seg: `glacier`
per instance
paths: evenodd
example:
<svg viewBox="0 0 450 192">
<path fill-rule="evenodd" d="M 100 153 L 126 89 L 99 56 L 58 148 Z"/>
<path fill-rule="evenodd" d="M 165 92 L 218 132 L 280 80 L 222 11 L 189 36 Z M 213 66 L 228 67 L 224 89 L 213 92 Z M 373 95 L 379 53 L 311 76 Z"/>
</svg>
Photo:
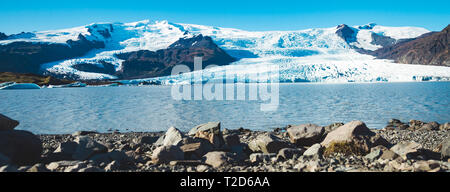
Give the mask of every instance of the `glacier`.
<svg viewBox="0 0 450 192">
<path fill-rule="evenodd" d="M 154 51 L 166 48 L 172 43 L 181 38 L 200 34 L 212 37 L 215 43 L 232 56 L 240 59 L 228 66 L 220 66 L 190 73 L 163 77 L 133 80 L 123 80 L 119 82 L 132 84 L 147 81 L 159 81 L 165 84 L 184 84 L 199 81 L 220 81 L 229 78 L 219 74 L 227 73 L 232 76 L 232 82 L 258 82 L 258 79 L 248 79 L 255 73 L 264 73 L 263 68 L 269 69 L 276 65 L 279 82 L 319 82 L 330 83 L 353 82 L 385 82 L 408 81 L 450 81 L 450 67 L 401 64 L 388 60 L 381 60 L 355 51 L 352 46 L 369 50 L 376 50 L 382 46 L 371 44 L 371 37 L 372 33 L 389 37 L 397 40 L 416 37 L 431 31 L 418 27 L 390 27 L 371 24 L 353 27 L 357 32 L 356 41 L 350 45 L 336 34 L 336 27 L 299 30 L 295 31 L 247 31 L 238 29 L 189 24 L 172 23 L 167 21 L 154 21 L 146 20 L 132 23 L 97 23 L 75 28 L 50 31 L 35 32 L 30 35 L 17 36 L 0 42 L 1 45 L 17 41 L 64 43 L 68 40 L 76 40 L 78 34 L 85 35 L 87 39 L 105 42 L 105 48 L 94 50 L 82 57 L 43 64 L 41 69 L 56 74 L 76 74 L 82 79 L 118 79 L 113 75 L 80 71 L 70 67 L 76 64 L 90 64 L 97 65 L 101 60 L 113 64 L 116 70 L 121 70 L 122 61 L 113 55 L 120 53 L 142 50 Z M 202 79 L 192 78 L 197 73 L 202 73 Z M 105 31 L 109 33 L 109 37 L 104 35 Z"/>
</svg>

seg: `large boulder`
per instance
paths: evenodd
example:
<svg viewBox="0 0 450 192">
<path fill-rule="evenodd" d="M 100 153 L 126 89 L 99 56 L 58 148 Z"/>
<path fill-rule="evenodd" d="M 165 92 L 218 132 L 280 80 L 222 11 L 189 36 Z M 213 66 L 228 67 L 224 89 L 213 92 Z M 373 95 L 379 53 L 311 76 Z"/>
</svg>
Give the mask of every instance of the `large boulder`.
<svg viewBox="0 0 450 192">
<path fill-rule="evenodd" d="M 397 144 L 390 148 L 390 150 L 394 152 L 404 159 L 405 160 L 410 159 L 414 159 L 423 154 L 424 149 L 423 148 L 421 144 L 411 141 L 404 141 L 397 143 Z"/>
<path fill-rule="evenodd" d="M 194 160 L 201 159 L 202 156 L 209 152 L 213 150 L 213 148 L 212 144 L 207 141 L 203 139 L 199 139 L 198 142 L 190 143 L 182 145 L 180 148 L 184 153 L 185 160 L 186 159 Z"/>
<path fill-rule="evenodd" d="M 214 152 L 210 152 L 204 155 L 203 158 L 204 163 L 205 163 L 215 168 L 221 167 L 221 166 L 232 163 L 233 161 L 234 160 L 230 157 L 232 156 L 230 153 L 218 151 L 212 151 Z"/>
<path fill-rule="evenodd" d="M 208 140 L 212 144 L 213 144 L 216 149 L 223 147 L 225 143 L 221 130 L 220 122 L 210 122 L 208 123 L 202 124 L 197 126 L 193 128 L 189 131 L 188 135 L 193 136 L 197 138 L 202 138 Z"/>
<path fill-rule="evenodd" d="M 5 131 L 0 131 L 0 152 L 7 157 L 14 163 L 19 165 L 26 164 L 32 164 L 40 160 L 42 151 L 43 151 L 41 140 L 36 136 L 30 132 L 21 130 L 7 130 Z"/>
<path fill-rule="evenodd" d="M 381 136 L 376 134 L 369 129 L 367 127 L 364 122 L 358 121 L 352 121 L 345 124 L 327 134 L 327 135 L 320 145 L 327 147 L 335 143 L 352 143 L 352 145 L 357 146 L 364 152 L 369 152 L 371 147 L 379 145 L 383 145 L 390 148 L 390 143 Z"/>
<path fill-rule="evenodd" d="M 176 128 L 175 127 L 171 127 L 166 131 L 165 135 L 161 136 L 155 143 L 155 145 L 160 146 L 169 146 L 171 145 L 178 146 L 182 143 L 184 136 L 182 132 Z"/>
<path fill-rule="evenodd" d="M 158 164 L 163 164 L 170 163 L 170 161 L 181 160 L 185 159 L 184 158 L 184 154 L 180 147 L 173 145 L 169 145 L 165 146 L 161 146 L 157 148 L 153 151 L 152 158 L 153 163 Z"/>
<path fill-rule="evenodd" d="M 19 125 L 19 122 L 1 114 L 0 115 L 0 131 L 11 130 L 12 130 L 17 126 Z"/>
<path fill-rule="evenodd" d="M 287 133 L 290 139 L 290 141 L 298 146 L 310 146 L 321 141 L 325 132 L 325 128 L 324 127 L 313 124 L 301 124 L 303 125 L 294 126 L 287 129 Z"/>
<path fill-rule="evenodd" d="M 266 154 L 273 153 L 278 153 L 280 149 L 289 147 L 288 143 L 282 140 L 278 137 L 270 133 L 266 133 L 258 136 L 253 140 L 249 143 L 249 146 L 252 151 L 256 152 L 260 151 Z"/>
<path fill-rule="evenodd" d="M 316 144 L 315 144 L 310 147 L 303 153 L 303 157 L 305 158 L 320 159 L 322 156 L 324 149 L 322 145 L 318 143 Z"/>
<path fill-rule="evenodd" d="M 72 154 L 72 158 L 76 160 L 86 160 L 97 154 L 104 153 L 106 153 L 108 150 L 106 146 L 100 143 L 99 143 L 88 136 L 79 136 L 74 140 L 77 144 L 76 151 Z"/>
</svg>

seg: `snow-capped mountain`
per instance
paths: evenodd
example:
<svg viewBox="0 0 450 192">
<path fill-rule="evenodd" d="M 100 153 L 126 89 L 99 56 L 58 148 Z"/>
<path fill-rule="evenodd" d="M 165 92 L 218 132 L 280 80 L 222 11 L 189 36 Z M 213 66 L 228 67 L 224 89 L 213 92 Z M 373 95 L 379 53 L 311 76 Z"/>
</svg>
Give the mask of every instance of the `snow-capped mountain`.
<svg viewBox="0 0 450 192">
<path fill-rule="evenodd" d="M 9 36 L 4 40 L 0 40 L 0 47 L 22 42 L 54 44 L 66 44 L 73 41 L 77 42 L 81 36 L 91 42 L 104 42 L 102 48 L 94 46 L 81 56 L 76 56 L 66 59 L 49 62 L 40 65 L 40 70 L 54 75 L 69 76 L 75 76 L 81 79 L 118 79 L 117 75 L 82 71 L 73 67 L 80 64 L 88 64 L 103 67 L 102 63 L 107 63 L 116 71 L 122 70 L 124 60 L 116 56 L 120 54 L 143 50 L 154 51 L 165 49 L 181 38 L 191 38 L 197 35 L 209 36 L 222 49 L 238 60 L 229 65 L 212 68 L 202 71 L 206 79 L 218 79 L 223 78 L 214 74 L 221 71 L 232 72 L 236 74 L 247 74 L 256 73 L 256 68 L 274 65 L 278 66 L 280 71 L 279 76 L 281 82 L 340 82 L 405 81 L 434 80 L 450 80 L 450 67 L 398 64 L 388 60 L 381 60 L 363 53 L 376 50 L 403 40 L 420 36 L 431 31 L 417 27 L 389 27 L 372 24 L 357 26 L 341 25 L 337 27 L 310 29 L 295 31 L 272 31 L 258 32 L 190 24 L 177 24 L 164 21 L 145 21 L 130 23 L 110 23 L 94 24 L 68 29 L 27 33 Z M 154 78 L 165 83 L 187 83 L 192 81 L 190 72 L 180 75 Z M 237 75 L 233 79 L 238 82 L 243 81 L 257 81 L 245 79 Z"/>
</svg>

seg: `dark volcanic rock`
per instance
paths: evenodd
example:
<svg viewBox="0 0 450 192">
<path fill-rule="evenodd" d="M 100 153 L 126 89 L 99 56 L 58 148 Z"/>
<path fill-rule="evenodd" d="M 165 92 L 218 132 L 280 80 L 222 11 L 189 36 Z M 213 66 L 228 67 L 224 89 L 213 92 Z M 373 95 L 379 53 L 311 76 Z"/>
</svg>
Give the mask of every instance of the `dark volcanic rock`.
<svg viewBox="0 0 450 192">
<path fill-rule="evenodd" d="M 432 33 L 425 34 L 421 36 L 414 39 L 411 39 L 400 42 L 391 46 L 385 47 L 377 50 L 370 54 L 382 59 L 391 59 L 399 63 L 416 64 L 431 65 L 435 65 L 450 66 L 449 42 L 450 34 L 450 25 L 449 25 L 440 32 Z"/>
<path fill-rule="evenodd" d="M 104 42 L 90 41 L 80 34 L 77 41 L 69 40 L 64 44 L 39 43 L 29 42 L 15 42 L 4 45 L 0 45 L 0 72 L 9 72 L 26 73 L 41 74 L 40 65 L 44 63 L 60 60 L 69 59 L 84 55 L 90 50 L 98 48 L 104 48 Z"/>
<path fill-rule="evenodd" d="M 378 33 L 372 33 L 371 36 L 372 40 L 371 44 L 383 46 L 382 47 L 390 46 L 396 43 L 397 41 L 394 39 L 390 37 L 377 34 Z"/>
<path fill-rule="evenodd" d="M 0 153 L 10 158 L 12 162 L 13 162 L 19 165 L 26 164 L 31 164 L 36 162 L 40 160 L 41 155 L 42 151 L 42 144 L 40 139 L 36 136 L 30 132 L 21 130 L 11 130 L 7 131 L 0 131 Z"/>
<path fill-rule="evenodd" d="M 356 38 L 357 32 L 356 30 L 352 28 L 345 24 L 342 24 L 337 27 L 337 29 L 336 34 L 343 39 L 348 43 L 356 42 L 357 40 Z"/>
<path fill-rule="evenodd" d="M 203 66 L 212 64 L 219 65 L 226 65 L 236 60 L 215 44 L 210 37 L 199 35 L 191 38 L 182 38 L 175 42 L 166 49 L 155 51 L 142 50 L 140 51 L 126 53 L 115 55 L 120 59 L 124 59 L 122 70 L 118 76 L 125 79 L 140 78 L 145 78 L 171 75 L 172 68 L 176 65 L 180 64 L 187 65 L 192 71 L 194 64 L 194 57 L 202 57 Z"/>
</svg>

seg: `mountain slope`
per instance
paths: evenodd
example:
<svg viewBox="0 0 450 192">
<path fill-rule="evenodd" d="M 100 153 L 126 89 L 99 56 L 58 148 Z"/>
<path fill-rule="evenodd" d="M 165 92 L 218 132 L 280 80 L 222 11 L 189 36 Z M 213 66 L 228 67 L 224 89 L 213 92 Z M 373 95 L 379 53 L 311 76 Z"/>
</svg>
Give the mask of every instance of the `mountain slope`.
<svg viewBox="0 0 450 192">
<path fill-rule="evenodd" d="M 378 58 L 385 59 L 391 59 L 398 63 L 416 64 L 433 65 L 439 65 L 450 66 L 450 55 L 449 51 L 450 43 L 450 25 L 449 25 L 440 32 L 426 34 L 417 38 L 412 39 L 396 44 L 392 46 L 385 47 L 374 51 L 373 55 Z"/>
<path fill-rule="evenodd" d="M 215 44 L 210 37 L 207 37 L 200 35 L 189 38 L 182 38 L 175 42 L 166 49 L 162 49 L 157 51 L 152 51 L 144 50 L 119 54 L 116 56 L 120 59 L 125 60 L 122 64 L 119 77 L 123 79 L 143 78 L 163 76 L 171 75 L 171 71 L 174 66 L 180 64 L 187 65 L 192 70 L 194 70 L 194 57 L 203 57 L 202 60 L 204 65 L 214 64 L 217 65 L 227 65 L 236 60 L 230 56 Z"/>
<path fill-rule="evenodd" d="M 183 63 L 190 65 L 194 55 L 190 52 L 176 50 L 172 45 L 181 39 L 193 38 L 199 35 L 210 37 L 212 42 L 231 57 L 220 57 L 209 61 L 205 58 L 206 64 L 215 64 L 222 65 L 232 61 L 231 56 L 238 59 L 229 66 L 220 66 L 203 72 L 224 71 L 231 68 L 232 73 L 246 75 L 254 73 L 256 66 L 277 66 L 280 70 L 280 81 L 338 82 L 397 81 L 437 80 L 444 80 L 450 77 L 449 68 L 420 66 L 404 67 L 387 60 L 381 60 L 369 55 L 372 51 L 413 38 L 430 32 L 426 29 L 415 27 L 389 27 L 372 24 L 357 26 L 341 25 L 337 27 L 310 29 L 294 31 L 246 31 L 237 29 L 188 24 L 177 24 L 164 21 L 142 21 L 131 23 L 110 23 L 94 24 L 68 29 L 18 34 L 8 36 L 6 40 L 0 40 L 0 47 L 19 42 L 55 44 L 65 44 L 69 40 L 75 41 L 81 33 L 88 41 L 103 42 L 104 48 L 90 50 L 86 54 L 70 59 L 64 59 L 50 62 L 40 65 L 40 71 L 46 74 L 61 77 L 74 77 L 80 79 L 101 79 L 140 78 L 167 75 L 173 65 Z M 181 76 L 158 77 L 158 79 L 178 81 L 186 83 L 190 80 Z M 185 45 L 195 46 L 190 41 L 186 41 Z M 170 54 L 179 55 L 182 59 L 168 55 Z M 217 50 L 214 54 L 226 55 Z M 237 81 L 248 81 L 238 77 Z M 213 73 L 204 76 L 212 77 Z"/>
</svg>

